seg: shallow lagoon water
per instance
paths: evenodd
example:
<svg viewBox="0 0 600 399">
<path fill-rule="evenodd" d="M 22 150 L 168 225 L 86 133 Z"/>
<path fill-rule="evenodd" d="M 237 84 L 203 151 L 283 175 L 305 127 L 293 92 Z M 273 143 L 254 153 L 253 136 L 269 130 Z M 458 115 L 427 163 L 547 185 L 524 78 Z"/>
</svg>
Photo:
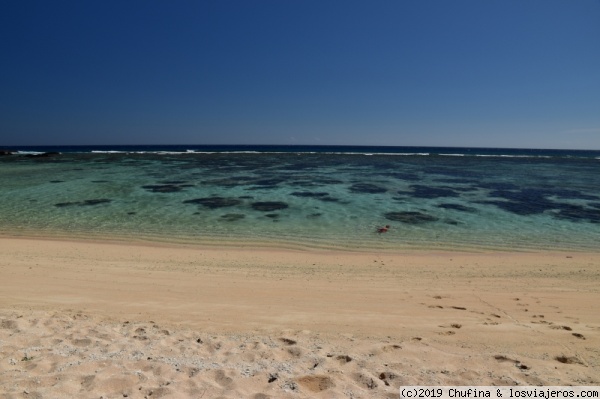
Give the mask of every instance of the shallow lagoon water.
<svg viewBox="0 0 600 399">
<path fill-rule="evenodd" d="M 462 250 L 538 250 L 550 249 L 596 250 L 600 237 L 600 152 L 478 149 L 307 147 L 168 147 L 87 147 L 14 149 L 22 152 L 0 158 L 0 230 L 8 235 L 102 238 L 183 243 L 249 245 L 276 245 L 353 250 L 455 249 Z M 26 157 L 48 150 L 61 152 L 49 157 Z M 386 224 L 392 226 L 386 234 L 376 234 L 376 228 Z"/>
</svg>

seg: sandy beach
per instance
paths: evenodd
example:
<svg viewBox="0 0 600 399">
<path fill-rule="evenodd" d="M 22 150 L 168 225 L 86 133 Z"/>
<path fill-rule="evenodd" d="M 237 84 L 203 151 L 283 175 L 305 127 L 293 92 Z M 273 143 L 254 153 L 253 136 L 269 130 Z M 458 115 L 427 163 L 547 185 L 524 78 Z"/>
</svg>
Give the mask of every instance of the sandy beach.
<svg viewBox="0 0 600 399">
<path fill-rule="evenodd" d="M 317 398 L 397 398 L 400 385 L 600 385 L 600 253 L 565 252 L 521 253 L 438 253 L 432 252 L 376 253 L 278 249 L 216 248 L 152 244 L 64 241 L 0 237 L 0 398 Z"/>
</svg>

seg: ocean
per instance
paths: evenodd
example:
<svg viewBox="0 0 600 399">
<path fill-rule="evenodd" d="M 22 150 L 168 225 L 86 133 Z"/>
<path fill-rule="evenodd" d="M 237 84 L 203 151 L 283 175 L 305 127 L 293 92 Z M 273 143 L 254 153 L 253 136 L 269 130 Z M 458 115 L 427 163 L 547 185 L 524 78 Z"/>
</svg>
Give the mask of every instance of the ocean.
<svg viewBox="0 0 600 399">
<path fill-rule="evenodd" d="M 257 246 L 279 246 L 292 248 L 389 251 L 422 250 L 498 251 L 564 250 L 597 251 L 600 247 L 600 151 L 468 148 L 311 146 L 163 146 L 22 147 L 5 148 L 14 154 L 0 156 L 0 234 L 7 236 L 49 237 L 252 247 Z M 379 227 L 390 225 L 386 233 L 377 233 Z"/>
</svg>

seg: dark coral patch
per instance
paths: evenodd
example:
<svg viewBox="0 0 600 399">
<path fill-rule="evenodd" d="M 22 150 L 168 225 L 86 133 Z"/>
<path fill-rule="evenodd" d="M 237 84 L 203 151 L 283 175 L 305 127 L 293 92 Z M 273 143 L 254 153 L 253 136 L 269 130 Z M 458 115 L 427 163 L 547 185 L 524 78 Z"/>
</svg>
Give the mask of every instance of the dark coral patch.
<svg viewBox="0 0 600 399">
<path fill-rule="evenodd" d="M 220 217 L 223 220 L 228 222 L 232 222 L 240 220 L 245 218 L 245 215 L 243 214 L 232 213 L 228 214 L 225 214 Z"/>
<path fill-rule="evenodd" d="M 318 187 L 325 187 L 330 185 L 339 184 L 343 184 L 344 182 L 340 180 L 326 177 L 322 177 L 315 175 L 294 175 L 294 180 L 288 181 L 287 185 L 294 187 L 303 187 L 307 188 Z"/>
<path fill-rule="evenodd" d="M 214 209 L 226 207 L 230 207 L 238 205 L 242 203 L 242 201 L 236 198 L 227 198 L 215 196 L 211 197 L 200 198 L 189 200 L 183 201 L 183 203 L 190 204 L 198 204 L 210 209 Z"/>
<path fill-rule="evenodd" d="M 254 181 L 253 184 L 259 186 L 266 186 L 273 187 L 285 181 L 285 179 L 281 178 L 264 178 L 266 179 L 262 179 Z"/>
<path fill-rule="evenodd" d="M 460 193 L 458 193 L 452 189 L 443 187 L 433 187 L 422 185 L 413 185 L 409 187 L 414 191 L 411 194 L 413 197 L 418 198 L 430 199 L 444 197 L 458 197 Z"/>
<path fill-rule="evenodd" d="M 419 175 L 410 173 L 381 173 L 378 175 L 383 176 L 390 177 L 396 179 L 406 181 L 418 181 L 422 178 Z"/>
<path fill-rule="evenodd" d="M 492 200 L 483 202 L 485 203 L 495 205 L 501 209 L 520 215 L 527 215 L 540 214 L 557 208 L 558 204 L 546 198 L 550 195 L 550 190 L 540 190 L 529 188 L 520 190 L 496 190 L 489 193 L 489 197 L 501 198 L 503 201 Z"/>
<path fill-rule="evenodd" d="M 477 180 L 470 179 L 452 178 L 441 178 L 439 179 L 435 179 L 436 182 L 446 183 L 453 184 L 476 184 Z"/>
<path fill-rule="evenodd" d="M 586 221 L 592 223 L 600 223 L 600 210 L 582 206 L 551 201 L 542 197 L 538 197 L 530 200 L 499 201 L 484 201 L 478 203 L 494 205 L 501 209 L 521 216 L 539 214 L 549 211 L 555 217 L 559 219 L 574 221 Z"/>
<path fill-rule="evenodd" d="M 335 198 L 336 197 L 332 197 L 326 196 L 328 197 L 321 197 L 317 198 L 321 201 L 326 202 L 339 202 L 339 199 Z"/>
<path fill-rule="evenodd" d="M 161 184 L 170 185 L 183 185 L 188 182 L 181 180 L 174 180 L 170 181 L 166 181 L 160 182 Z"/>
<path fill-rule="evenodd" d="M 394 221 L 398 221 L 403 223 L 412 224 L 421 224 L 429 222 L 433 222 L 438 220 L 438 218 L 421 212 L 409 211 L 405 211 L 403 212 L 389 212 L 384 215 L 386 219 Z"/>
<path fill-rule="evenodd" d="M 287 184 L 290 186 L 294 187 L 311 188 L 316 187 L 320 187 L 323 185 L 317 184 L 313 183 L 315 182 L 305 181 L 292 181 Z"/>
<path fill-rule="evenodd" d="M 308 198 L 314 198 L 324 202 L 336 202 L 340 201 L 336 198 L 332 197 L 330 197 L 328 193 L 324 192 L 313 192 L 304 191 L 300 192 L 295 192 L 291 193 L 291 195 L 299 197 Z"/>
<path fill-rule="evenodd" d="M 561 189 L 548 189 L 544 190 L 545 196 L 556 196 L 557 198 L 564 199 L 590 200 L 596 200 L 600 199 L 600 196 L 596 195 L 588 194 L 575 190 Z"/>
<path fill-rule="evenodd" d="M 310 197 L 314 198 L 325 197 L 329 195 L 328 193 L 324 192 L 313 192 L 304 191 L 300 192 L 292 192 L 291 194 L 292 196 L 303 197 Z"/>
<path fill-rule="evenodd" d="M 345 183 L 341 180 L 340 180 L 332 178 L 320 177 L 322 178 L 312 178 L 311 181 L 318 184 L 327 185 L 340 184 Z"/>
<path fill-rule="evenodd" d="M 179 192 L 183 190 L 183 187 L 179 185 L 169 184 L 162 184 L 158 185 L 146 185 L 141 187 L 147 190 L 147 191 L 159 193 L 168 193 Z"/>
<path fill-rule="evenodd" d="M 300 163 L 295 163 L 281 166 L 279 169 L 284 170 L 293 171 L 304 170 L 308 170 L 313 169 L 319 167 L 315 164 L 310 163 L 298 162 Z"/>
<path fill-rule="evenodd" d="M 251 205 L 254 210 L 260 211 L 269 212 L 277 210 L 285 209 L 289 207 L 285 202 L 275 201 L 267 201 L 265 202 L 256 202 Z"/>
<path fill-rule="evenodd" d="M 371 194 L 384 193 L 388 190 L 383 187 L 368 183 L 355 183 L 357 184 L 353 184 L 350 188 L 350 191 L 354 193 L 366 193 Z"/>
<path fill-rule="evenodd" d="M 477 203 L 488 205 L 494 205 L 499 208 L 506 211 L 522 216 L 537 214 L 542 213 L 547 210 L 552 209 L 552 206 L 548 206 L 545 204 L 539 204 L 523 202 L 515 201 L 516 202 L 504 201 L 478 201 Z"/>
<path fill-rule="evenodd" d="M 599 198 L 595 195 L 588 194 L 573 190 L 546 188 L 539 189 L 533 188 L 528 188 L 519 190 L 496 190 L 489 193 L 490 197 L 503 199 L 501 201 L 497 200 L 486 201 L 481 203 L 494 205 L 504 210 L 520 215 L 527 215 L 540 214 L 549 211 L 555 211 L 554 215 L 559 218 L 573 220 L 586 220 L 594 223 L 598 222 L 598 217 L 593 209 L 581 206 L 557 202 L 549 198 L 552 197 L 563 199 L 592 200 Z"/>
<path fill-rule="evenodd" d="M 457 187 L 459 186 L 451 188 L 456 192 L 469 192 L 478 191 L 478 188 L 469 186 L 470 187 Z"/>
<path fill-rule="evenodd" d="M 557 218 L 564 219 L 574 221 L 587 221 L 591 223 L 600 223 L 600 210 L 598 209 L 587 208 L 582 206 L 576 205 L 571 205 L 563 204 L 560 209 L 556 215 Z"/>
<path fill-rule="evenodd" d="M 465 180 L 470 179 L 480 178 L 483 174 L 483 173 L 472 171 L 474 170 L 456 168 L 440 165 L 438 166 L 425 168 L 423 171 L 426 174 L 436 174 L 444 176 L 455 179 L 457 178 Z"/>
<path fill-rule="evenodd" d="M 113 201 L 109 199 L 90 199 L 92 200 L 87 200 L 76 202 L 70 202 L 58 203 L 54 205 L 57 207 L 81 206 L 92 206 L 109 203 Z"/>
<path fill-rule="evenodd" d="M 253 186 L 245 189 L 248 190 L 252 191 L 259 190 L 270 190 L 275 189 L 278 187 L 276 186 L 263 185 L 259 185 L 257 186 Z"/>
<path fill-rule="evenodd" d="M 446 209 L 455 210 L 463 212 L 474 212 L 477 210 L 474 208 L 465 206 L 458 204 L 447 203 L 443 203 L 438 205 L 439 208 Z"/>
<path fill-rule="evenodd" d="M 81 206 L 91 206 L 109 203 L 113 201 L 110 199 L 92 199 L 90 200 L 86 200 L 80 203 Z"/>
<path fill-rule="evenodd" d="M 255 178 L 248 176 L 232 176 L 232 177 L 221 179 L 216 179 L 203 182 L 203 184 L 220 186 L 223 187 L 233 187 L 245 185 L 252 184 Z"/>
<path fill-rule="evenodd" d="M 62 203 L 57 203 L 53 206 L 60 207 L 76 206 L 80 204 L 77 202 L 64 202 Z"/>
<path fill-rule="evenodd" d="M 528 189 L 514 190 L 497 190 L 490 192 L 489 196 L 498 197 L 513 201 L 535 201 L 548 200 L 548 197 L 554 197 L 562 199 L 591 200 L 597 200 L 599 197 L 595 195 L 586 194 L 575 190 L 555 189 L 546 189 L 526 188 Z"/>
<path fill-rule="evenodd" d="M 496 182 L 489 182 L 487 183 L 481 183 L 476 185 L 480 188 L 496 190 L 516 190 L 520 187 L 512 183 Z"/>
<path fill-rule="evenodd" d="M 507 201 L 487 201 L 487 203 L 495 205 L 504 210 L 520 215 L 526 215 L 539 214 L 555 208 L 556 204 L 545 197 L 543 192 L 533 189 L 513 190 L 495 190 L 488 195 L 491 197 L 501 198 Z"/>
</svg>

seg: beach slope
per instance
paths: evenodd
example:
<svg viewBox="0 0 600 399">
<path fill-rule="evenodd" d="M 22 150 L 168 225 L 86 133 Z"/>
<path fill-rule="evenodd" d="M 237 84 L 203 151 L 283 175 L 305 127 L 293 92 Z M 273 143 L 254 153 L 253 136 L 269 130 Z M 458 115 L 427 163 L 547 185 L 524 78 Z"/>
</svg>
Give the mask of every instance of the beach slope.
<svg viewBox="0 0 600 399">
<path fill-rule="evenodd" d="M 0 398 L 66 397 L 141 398 L 197 397 L 212 398 L 396 398 L 400 385 L 600 385 L 600 253 L 465 253 L 439 252 L 376 253 L 278 249 L 222 248 L 9 238 L 0 239 Z"/>
</svg>

